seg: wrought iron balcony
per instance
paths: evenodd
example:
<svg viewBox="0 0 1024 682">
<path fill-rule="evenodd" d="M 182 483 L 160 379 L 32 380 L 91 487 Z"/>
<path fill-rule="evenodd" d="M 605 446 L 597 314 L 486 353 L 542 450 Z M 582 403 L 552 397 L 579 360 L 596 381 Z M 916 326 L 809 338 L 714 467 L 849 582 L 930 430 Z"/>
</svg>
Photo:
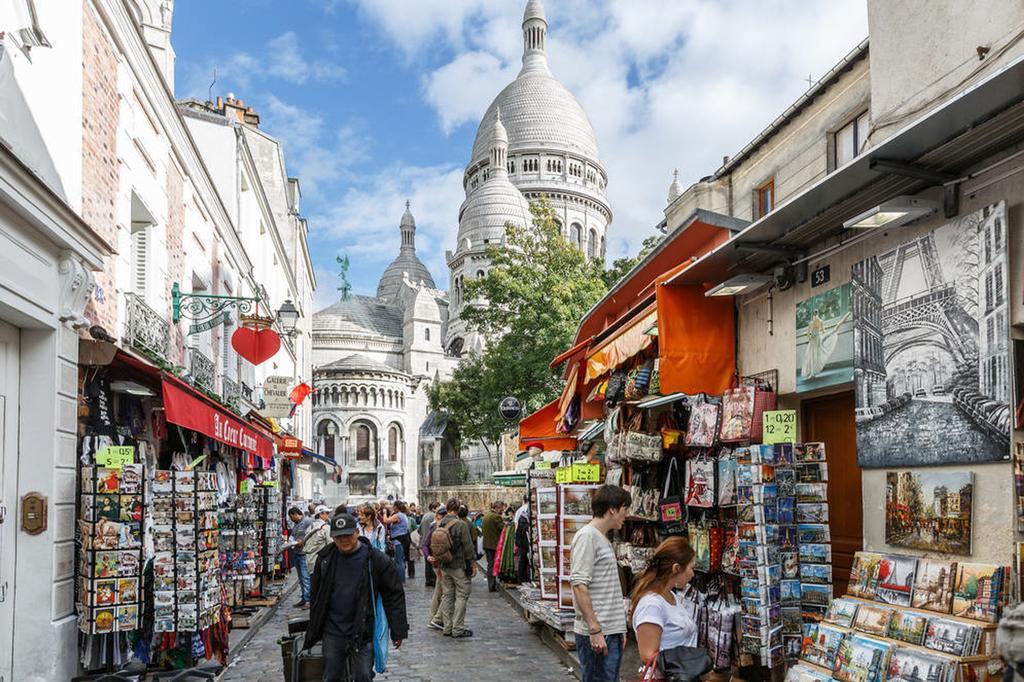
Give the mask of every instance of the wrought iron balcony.
<svg viewBox="0 0 1024 682">
<path fill-rule="evenodd" d="M 237 409 L 240 401 L 240 384 L 226 375 L 221 374 L 221 394 L 225 402 Z"/>
<path fill-rule="evenodd" d="M 242 399 L 252 404 L 253 396 L 253 389 L 244 381 L 240 383 L 240 394 Z"/>
<path fill-rule="evenodd" d="M 143 299 L 134 293 L 126 293 L 126 321 L 124 333 L 124 341 L 130 346 L 138 350 L 155 355 L 162 359 L 167 359 L 170 340 L 170 324 L 155 310 L 147 305 Z"/>
<path fill-rule="evenodd" d="M 215 367 L 214 362 L 196 348 L 189 348 L 189 373 L 194 381 L 195 385 L 212 391 L 214 389 Z"/>
</svg>

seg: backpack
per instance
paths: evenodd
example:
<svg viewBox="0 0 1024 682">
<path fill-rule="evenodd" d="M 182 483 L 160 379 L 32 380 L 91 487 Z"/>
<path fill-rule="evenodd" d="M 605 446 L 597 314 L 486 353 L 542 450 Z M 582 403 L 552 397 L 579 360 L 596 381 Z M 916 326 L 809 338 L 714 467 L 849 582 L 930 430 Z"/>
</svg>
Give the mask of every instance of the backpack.
<svg viewBox="0 0 1024 682">
<path fill-rule="evenodd" d="M 449 524 L 438 524 L 433 530 L 430 536 L 429 547 L 430 545 L 430 555 L 436 559 L 439 565 L 444 566 L 451 565 L 454 560 L 452 537 L 448 529 Z"/>
</svg>

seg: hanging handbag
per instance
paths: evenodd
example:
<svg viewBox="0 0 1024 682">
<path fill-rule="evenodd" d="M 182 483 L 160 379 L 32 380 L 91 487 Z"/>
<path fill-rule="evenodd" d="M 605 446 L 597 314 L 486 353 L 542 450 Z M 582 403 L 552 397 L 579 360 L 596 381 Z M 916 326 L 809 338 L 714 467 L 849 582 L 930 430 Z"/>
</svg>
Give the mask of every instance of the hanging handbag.
<svg viewBox="0 0 1024 682">
<path fill-rule="evenodd" d="M 625 392 L 626 378 L 626 373 L 622 370 L 616 370 L 610 375 L 605 393 L 605 402 L 609 405 L 614 405 L 620 402 L 623 398 Z"/>
<path fill-rule="evenodd" d="M 718 430 L 719 406 L 711 403 L 699 403 L 691 406 L 690 418 L 688 426 L 686 444 L 690 447 L 713 447 Z"/>
<path fill-rule="evenodd" d="M 637 385 L 637 380 L 640 370 L 638 367 L 630 370 L 627 374 L 624 391 L 624 400 L 629 401 L 634 401 L 644 396 Z"/>
<path fill-rule="evenodd" d="M 713 666 L 713 662 L 705 649 L 696 647 L 680 646 L 661 651 L 658 658 L 663 677 L 666 682 L 692 682 L 711 670 Z"/>
<path fill-rule="evenodd" d="M 777 393 L 768 386 L 754 386 L 754 399 L 752 417 L 752 424 L 750 437 L 753 442 L 760 442 L 763 438 L 763 413 L 766 411 L 774 411 L 777 407 Z"/>
<path fill-rule="evenodd" d="M 630 460 L 634 461 L 653 462 L 660 462 L 663 456 L 662 439 L 660 435 L 654 435 L 633 431 L 626 433 L 626 457 Z"/>
<path fill-rule="evenodd" d="M 374 608 L 374 628 L 373 639 L 374 669 L 377 673 L 385 673 L 388 659 L 390 642 L 390 630 L 381 595 L 375 591 L 371 565 L 370 570 L 370 581 L 371 597 Z"/>
<path fill-rule="evenodd" d="M 648 393 L 650 395 L 661 395 L 660 370 L 660 358 L 656 358 L 653 362 L 651 378 Z"/>
<path fill-rule="evenodd" d="M 754 388 L 749 386 L 741 386 L 724 392 L 721 423 L 719 437 L 722 442 L 737 442 L 751 439 L 754 402 Z"/>
<path fill-rule="evenodd" d="M 659 502 L 660 518 L 665 534 L 679 534 L 685 530 L 684 525 L 686 518 L 686 509 L 679 491 L 681 485 L 679 480 L 678 461 L 676 457 L 672 457 L 669 463 L 662 495 Z"/>
<path fill-rule="evenodd" d="M 682 448 L 685 442 L 685 433 L 679 429 L 673 413 L 671 411 L 667 411 L 658 416 L 658 425 L 662 440 L 662 448 L 665 450 L 672 450 Z"/>
<path fill-rule="evenodd" d="M 723 562 L 724 540 L 725 532 L 724 528 L 716 524 L 708 527 L 709 547 L 709 572 L 716 572 L 721 571 Z"/>
<path fill-rule="evenodd" d="M 701 456 L 686 461 L 686 495 L 685 502 L 687 506 L 706 508 L 714 507 L 715 497 L 715 486 L 714 482 L 715 470 L 715 461 Z"/>
<path fill-rule="evenodd" d="M 635 388 L 640 397 L 646 396 L 649 391 L 654 362 L 653 360 L 649 360 L 638 368 L 635 380 Z"/>
<path fill-rule="evenodd" d="M 721 572 L 737 575 L 739 574 L 739 541 L 737 532 L 735 528 L 726 528 L 724 532 L 724 537 L 721 564 Z"/>
<path fill-rule="evenodd" d="M 731 454 L 720 457 L 717 461 L 717 500 L 718 506 L 731 506 L 737 504 L 737 459 Z"/>
<path fill-rule="evenodd" d="M 710 539 L 708 533 L 708 529 L 695 522 L 689 524 L 688 529 L 689 542 L 695 553 L 695 570 L 707 573 L 710 569 Z"/>
</svg>

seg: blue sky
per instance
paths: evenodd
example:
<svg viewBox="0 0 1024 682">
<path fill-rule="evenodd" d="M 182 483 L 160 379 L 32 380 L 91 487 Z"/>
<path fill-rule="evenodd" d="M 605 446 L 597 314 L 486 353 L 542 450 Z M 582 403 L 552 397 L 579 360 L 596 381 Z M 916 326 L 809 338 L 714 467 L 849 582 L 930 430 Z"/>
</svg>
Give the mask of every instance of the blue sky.
<svg viewBox="0 0 1024 682">
<path fill-rule="evenodd" d="M 351 278 L 357 293 L 374 293 L 380 273 L 398 251 L 398 223 L 408 197 L 418 224 L 418 251 L 442 289 L 448 285 L 443 251 L 453 247 L 462 195 L 461 178 L 480 116 L 493 98 L 517 74 L 521 52 L 520 24 L 524 0 L 248 0 L 242 5 L 224 0 L 190 1 L 175 4 L 172 40 L 177 54 L 176 96 L 206 98 L 216 68 L 214 97 L 232 92 L 262 115 L 261 127 L 284 142 L 288 173 L 299 177 L 303 190 L 302 212 L 310 221 L 310 247 L 319 279 L 318 309 L 337 298 L 334 256 L 347 253 L 352 259 Z M 546 0 L 551 71 L 578 97 L 591 118 L 609 176 L 609 196 L 615 215 L 609 238 L 610 258 L 634 252 L 661 218 L 672 168 L 678 168 L 684 186 L 716 169 L 723 155 L 734 153 L 807 88 L 806 77 L 819 78 L 868 33 L 865 0 L 807 3 L 800 0 Z"/>
</svg>

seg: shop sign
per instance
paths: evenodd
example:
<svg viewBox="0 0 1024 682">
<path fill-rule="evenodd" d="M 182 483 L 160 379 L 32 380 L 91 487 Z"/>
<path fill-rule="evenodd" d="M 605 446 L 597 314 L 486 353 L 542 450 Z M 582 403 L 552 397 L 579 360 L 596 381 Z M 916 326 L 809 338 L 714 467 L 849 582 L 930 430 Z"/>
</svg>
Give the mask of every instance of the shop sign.
<svg viewBox="0 0 1024 682">
<path fill-rule="evenodd" d="M 498 410 L 501 417 L 509 421 L 517 419 L 522 414 L 522 404 L 517 398 L 510 396 L 502 399 L 499 404 Z"/>
<path fill-rule="evenodd" d="M 300 459 L 302 451 L 302 444 L 301 440 L 293 436 L 285 436 L 279 439 L 278 448 L 279 453 L 286 459 Z"/>
<path fill-rule="evenodd" d="M 573 478 L 572 475 L 572 466 L 568 467 L 558 467 L 555 471 L 555 476 L 556 484 L 565 484 L 572 483 Z"/>
<path fill-rule="evenodd" d="M 825 265 L 813 271 L 811 277 L 811 287 L 814 288 L 825 284 L 830 281 L 830 265 Z"/>
<path fill-rule="evenodd" d="M 272 441 L 238 419 L 210 405 L 192 393 L 175 379 L 164 377 L 162 388 L 166 418 L 168 422 L 201 433 L 229 446 L 244 450 L 267 461 L 273 457 Z"/>
<path fill-rule="evenodd" d="M 776 410 L 763 412 L 763 444 L 795 443 L 797 438 L 797 419 L 796 410 Z"/>
<path fill-rule="evenodd" d="M 240 482 L 239 487 L 239 494 L 244 495 L 250 494 L 252 491 L 252 479 L 246 478 Z"/>
<path fill-rule="evenodd" d="M 545 461 L 539 461 L 535 464 L 534 468 L 538 470 L 551 470 L 551 462 Z"/>
<path fill-rule="evenodd" d="M 135 449 L 134 446 L 107 446 L 98 450 L 95 454 L 95 461 L 98 466 L 103 467 L 117 469 L 122 469 L 125 464 L 130 464 L 134 462 Z"/>
<path fill-rule="evenodd" d="M 600 482 L 600 464 L 576 463 L 572 464 L 572 480 L 576 482 L 585 483 L 595 483 Z"/>
<path fill-rule="evenodd" d="M 508 487 L 522 487 L 526 485 L 526 474 L 516 474 L 510 475 L 494 476 L 493 480 L 496 485 Z"/>
<path fill-rule="evenodd" d="M 190 324 L 188 333 L 191 335 L 210 330 L 219 325 L 226 323 L 231 319 L 229 313 L 222 313 L 221 315 L 217 315 L 206 321 Z"/>
<path fill-rule="evenodd" d="M 278 418 L 287 418 L 291 411 L 291 403 L 289 396 L 292 378 L 287 376 L 270 376 L 263 381 L 263 394 L 264 408 L 260 411 L 264 416 Z"/>
</svg>

